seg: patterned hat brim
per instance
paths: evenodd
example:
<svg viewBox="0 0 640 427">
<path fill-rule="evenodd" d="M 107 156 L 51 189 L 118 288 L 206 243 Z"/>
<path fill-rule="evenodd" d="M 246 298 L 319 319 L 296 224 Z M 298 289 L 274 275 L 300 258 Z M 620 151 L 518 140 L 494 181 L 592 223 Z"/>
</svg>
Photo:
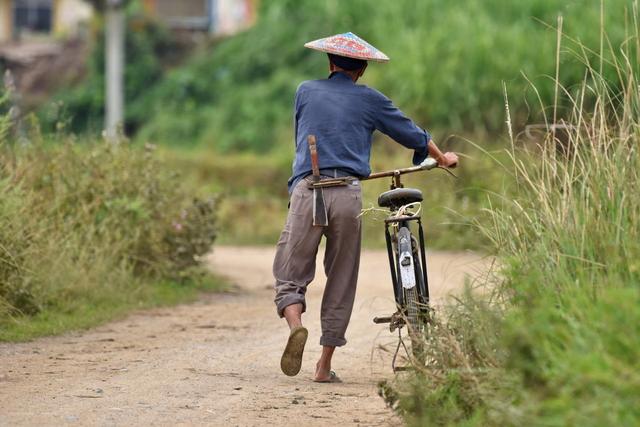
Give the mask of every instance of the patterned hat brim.
<svg viewBox="0 0 640 427">
<path fill-rule="evenodd" d="M 390 61 L 388 56 L 370 44 L 353 33 L 349 32 L 348 33 L 340 34 L 320 39 L 306 43 L 304 47 L 318 51 L 334 54 L 355 59 L 385 63 Z"/>
</svg>

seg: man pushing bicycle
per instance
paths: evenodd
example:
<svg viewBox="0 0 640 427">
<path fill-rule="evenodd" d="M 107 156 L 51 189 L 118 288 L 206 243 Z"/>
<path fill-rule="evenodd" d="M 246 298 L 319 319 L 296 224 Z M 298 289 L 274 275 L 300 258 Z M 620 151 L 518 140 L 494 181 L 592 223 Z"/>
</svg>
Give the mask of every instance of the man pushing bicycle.
<svg viewBox="0 0 640 427">
<path fill-rule="evenodd" d="M 366 70 L 369 61 L 388 62 L 389 57 L 353 33 L 345 33 L 307 43 L 305 47 L 328 53 L 330 76 L 326 79 L 303 82 L 298 88 L 295 98 L 295 137 L 296 149 L 292 175 L 289 180 L 290 206 L 286 223 L 278 242 L 273 268 L 275 280 L 275 301 L 278 314 L 286 319 L 290 333 L 281 361 L 281 369 L 286 375 L 294 376 L 300 371 L 308 330 L 303 327 L 301 317 L 306 310 L 305 295 L 307 286 L 314 279 L 317 250 L 323 235 L 327 237 L 324 264 L 327 281 L 321 305 L 322 352 L 315 371 L 314 382 L 341 382 L 330 367 L 335 348 L 346 344 L 345 334 L 354 304 L 361 247 L 361 221 L 359 217 L 362 206 L 360 182 L 356 179 L 347 180 L 343 185 L 322 189 L 314 188 L 310 185 L 315 178 L 367 177 L 371 172 L 369 163 L 373 131 L 378 130 L 413 151 L 413 164 L 418 165 L 431 155 L 442 167 L 454 167 L 459 160 L 455 153 L 442 153 L 433 142 L 429 133 L 408 118 L 384 95 L 374 89 L 356 83 Z"/>
</svg>

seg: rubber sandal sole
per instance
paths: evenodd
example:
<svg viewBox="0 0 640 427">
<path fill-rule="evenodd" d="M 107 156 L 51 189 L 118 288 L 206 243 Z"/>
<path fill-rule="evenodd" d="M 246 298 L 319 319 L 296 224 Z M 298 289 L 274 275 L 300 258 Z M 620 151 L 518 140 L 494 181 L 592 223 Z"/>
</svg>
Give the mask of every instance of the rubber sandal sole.
<svg viewBox="0 0 640 427">
<path fill-rule="evenodd" d="M 308 336 L 308 330 L 303 327 L 297 327 L 291 331 L 281 359 L 281 369 L 284 374 L 288 376 L 294 376 L 298 374 L 301 368 L 304 349 Z"/>
</svg>

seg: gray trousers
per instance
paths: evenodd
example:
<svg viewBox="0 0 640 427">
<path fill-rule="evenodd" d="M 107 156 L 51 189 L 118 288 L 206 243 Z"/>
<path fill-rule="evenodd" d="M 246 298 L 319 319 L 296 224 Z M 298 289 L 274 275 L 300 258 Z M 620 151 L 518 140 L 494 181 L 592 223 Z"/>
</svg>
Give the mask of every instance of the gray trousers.
<svg viewBox="0 0 640 427">
<path fill-rule="evenodd" d="M 275 301 L 278 313 L 282 318 L 284 308 L 292 304 L 302 304 L 304 313 L 306 309 L 305 294 L 309 283 L 314 279 L 317 253 L 322 236 L 326 236 L 326 247 L 324 259 L 324 265 L 327 281 L 323 296 L 321 310 L 321 320 L 322 334 L 319 344 L 329 346 L 341 346 L 346 344 L 345 334 L 350 318 L 354 302 L 359 266 L 361 243 L 361 221 L 358 216 L 362 207 L 360 182 L 344 186 L 323 189 L 329 225 L 325 227 L 314 227 L 312 215 L 313 193 L 307 186 L 307 180 L 303 179 L 296 186 L 292 192 L 287 220 L 278 242 L 273 268 L 275 280 Z"/>
</svg>

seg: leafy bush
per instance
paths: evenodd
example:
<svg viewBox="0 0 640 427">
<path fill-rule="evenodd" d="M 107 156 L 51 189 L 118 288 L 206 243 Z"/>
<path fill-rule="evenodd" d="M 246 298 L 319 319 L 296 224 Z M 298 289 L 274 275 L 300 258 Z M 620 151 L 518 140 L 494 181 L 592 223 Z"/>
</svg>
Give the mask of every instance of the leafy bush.
<svg viewBox="0 0 640 427">
<path fill-rule="evenodd" d="M 110 292 L 135 293 L 142 283 L 167 281 L 189 281 L 200 276 L 199 257 L 208 252 L 216 237 L 215 219 L 216 201 L 193 198 L 180 183 L 180 178 L 156 159 L 152 145 L 141 149 L 131 147 L 125 142 L 116 145 L 103 142 L 79 144 L 70 139 L 49 146 L 37 141 L 30 145 L 18 148 L 5 139 L 0 147 L 0 245 L 0 325 L 15 316 L 34 314 L 44 309 L 65 311 L 82 302 L 93 301 Z"/>
</svg>

